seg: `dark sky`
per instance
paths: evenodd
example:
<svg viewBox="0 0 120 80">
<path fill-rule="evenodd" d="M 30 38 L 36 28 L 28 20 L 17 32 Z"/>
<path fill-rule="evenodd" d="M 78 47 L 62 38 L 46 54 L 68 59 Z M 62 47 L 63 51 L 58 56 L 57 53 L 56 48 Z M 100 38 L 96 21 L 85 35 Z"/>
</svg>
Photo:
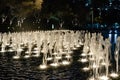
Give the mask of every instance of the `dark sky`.
<svg viewBox="0 0 120 80">
<path fill-rule="evenodd" d="M 109 2 L 110 0 L 0 0 L 0 17 L 6 16 L 6 15 L 11 17 L 15 16 L 13 17 L 25 17 L 38 11 L 42 11 L 41 15 L 42 14 L 46 16 L 44 17 L 52 15 L 60 15 L 60 16 L 64 14 L 64 16 L 68 16 L 73 14 L 74 15 L 80 16 L 79 17 L 80 20 L 80 17 L 82 22 L 84 18 L 85 20 L 86 15 L 89 15 L 90 8 L 93 7 L 94 9 L 94 17 L 98 17 L 99 10 L 96 8 L 101 8 L 102 16 L 104 19 L 105 20 L 109 22 L 111 20 L 112 22 L 112 19 L 120 21 L 119 19 L 120 17 L 120 0 L 111 0 L 112 1 L 112 5 L 110 6 Z M 108 10 L 105 10 L 106 9 Z M 109 20 L 106 20 L 107 19 Z"/>
<path fill-rule="evenodd" d="M 38 10 L 41 9 L 41 5 L 43 1 L 41 0 L 0 0 L 0 13 L 3 14 L 1 13 L 8 14 L 9 13 L 10 14 L 22 17 L 22 16 L 26 16 L 27 15 L 34 10 Z"/>
</svg>

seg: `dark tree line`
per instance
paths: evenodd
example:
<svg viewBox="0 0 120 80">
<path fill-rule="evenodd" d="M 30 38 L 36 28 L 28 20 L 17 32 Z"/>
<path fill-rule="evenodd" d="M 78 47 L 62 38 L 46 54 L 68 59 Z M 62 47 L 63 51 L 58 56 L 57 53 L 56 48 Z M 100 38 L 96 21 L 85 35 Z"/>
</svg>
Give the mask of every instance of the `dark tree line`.
<svg viewBox="0 0 120 80">
<path fill-rule="evenodd" d="M 69 29 L 72 27 L 78 27 L 82 26 L 86 24 L 91 24 L 92 19 L 91 19 L 93 14 L 93 22 L 102 24 L 103 23 L 112 24 L 116 22 L 120 22 L 120 1 L 118 0 L 113 0 L 111 5 L 109 1 L 110 0 L 43 0 L 43 3 L 39 6 L 40 8 L 38 10 L 38 5 L 36 2 L 39 0 L 1 0 L 0 3 L 0 26 L 1 30 L 5 31 L 8 30 L 25 30 L 30 29 L 28 30 L 45 29 L 51 29 L 52 23 L 57 28 L 55 29 L 59 29 L 61 23 L 65 28 Z M 24 23 L 22 23 L 22 28 L 18 26 L 17 25 L 17 21 L 24 18 L 25 18 Z M 5 22 L 3 24 L 2 20 L 3 16 L 5 18 Z M 10 22 L 12 19 L 12 23 L 10 26 Z"/>
</svg>

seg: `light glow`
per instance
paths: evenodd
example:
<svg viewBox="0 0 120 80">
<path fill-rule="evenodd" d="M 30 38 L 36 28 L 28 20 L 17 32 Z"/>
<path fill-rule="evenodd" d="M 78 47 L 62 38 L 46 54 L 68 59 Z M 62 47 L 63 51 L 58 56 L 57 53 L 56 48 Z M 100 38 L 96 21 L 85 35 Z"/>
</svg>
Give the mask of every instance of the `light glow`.
<svg viewBox="0 0 120 80">
<path fill-rule="evenodd" d="M 19 56 L 13 56 L 13 59 L 19 59 L 21 57 Z"/>
<path fill-rule="evenodd" d="M 46 69 L 47 67 L 47 65 L 43 64 L 39 66 L 41 70 L 42 69 Z"/>
<path fill-rule="evenodd" d="M 82 53 L 81 56 L 83 56 L 83 57 L 88 55 L 86 53 Z"/>
<path fill-rule="evenodd" d="M 29 55 L 25 55 L 24 58 L 29 58 L 31 56 Z"/>
<path fill-rule="evenodd" d="M 89 67 L 85 67 L 84 66 L 83 71 L 89 71 L 91 69 Z"/>
<path fill-rule="evenodd" d="M 69 65 L 71 63 L 69 61 L 65 60 L 61 62 L 63 63 L 61 64 L 65 65 Z"/>
<path fill-rule="evenodd" d="M 109 80 L 109 78 L 107 76 L 103 75 L 104 76 L 100 76 L 99 79 L 100 80 Z"/>
<path fill-rule="evenodd" d="M 111 72 L 110 77 L 115 78 L 119 77 L 120 76 L 116 73 L 112 73 Z"/>
<path fill-rule="evenodd" d="M 49 61 L 53 59 L 52 57 L 48 57 L 49 58 L 45 59 Z"/>
<path fill-rule="evenodd" d="M 84 63 L 88 61 L 87 59 L 83 59 L 79 60 L 80 62 Z"/>
<path fill-rule="evenodd" d="M 58 67 L 60 65 L 57 63 L 51 63 L 50 65 L 53 67 Z"/>
</svg>

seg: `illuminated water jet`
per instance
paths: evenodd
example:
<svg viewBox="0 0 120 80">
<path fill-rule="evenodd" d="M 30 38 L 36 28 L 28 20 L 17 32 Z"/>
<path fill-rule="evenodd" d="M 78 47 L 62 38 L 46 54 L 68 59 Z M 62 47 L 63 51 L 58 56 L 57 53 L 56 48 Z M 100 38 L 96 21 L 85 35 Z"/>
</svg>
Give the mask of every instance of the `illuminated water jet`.
<svg viewBox="0 0 120 80">
<path fill-rule="evenodd" d="M 109 80 L 109 77 L 108 77 L 104 75 L 102 76 L 101 76 L 97 79 L 102 80 Z"/>
<path fill-rule="evenodd" d="M 113 73 L 110 74 L 110 77 L 115 78 L 119 77 L 119 75 L 118 74 L 113 72 Z"/>
<path fill-rule="evenodd" d="M 52 57 L 48 57 L 49 58 L 45 59 L 49 61 L 53 59 Z"/>
<path fill-rule="evenodd" d="M 21 57 L 19 56 L 13 56 L 13 59 L 19 59 Z"/>
<path fill-rule="evenodd" d="M 70 63 L 70 61 L 64 60 L 63 62 L 62 60 L 62 65 L 69 65 Z"/>
<path fill-rule="evenodd" d="M 84 57 L 88 55 L 86 53 L 82 53 L 81 56 Z"/>
<path fill-rule="evenodd" d="M 27 58 L 25 59 L 30 58 L 29 52 L 27 51 L 26 50 L 24 58 Z"/>
<path fill-rule="evenodd" d="M 64 57 L 69 59 L 73 57 L 72 56 L 68 55 L 67 55 Z"/>
<path fill-rule="evenodd" d="M 21 52 L 24 50 L 20 48 L 17 50 L 15 57 L 14 55 L 13 58 L 14 59 L 19 59 L 21 55 Z"/>
<path fill-rule="evenodd" d="M 83 63 L 85 63 L 89 61 L 86 59 L 79 59 L 81 60 L 77 60 Z"/>
<path fill-rule="evenodd" d="M 41 70 L 42 69 L 46 69 L 47 67 L 47 65 L 43 64 L 39 66 Z"/>
<path fill-rule="evenodd" d="M 81 70 L 85 71 L 89 71 L 91 69 L 89 67 L 85 67 Z"/>
<path fill-rule="evenodd" d="M 54 67 L 58 67 L 60 65 L 57 63 L 51 63 L 50 66 Z"/>
</svg>

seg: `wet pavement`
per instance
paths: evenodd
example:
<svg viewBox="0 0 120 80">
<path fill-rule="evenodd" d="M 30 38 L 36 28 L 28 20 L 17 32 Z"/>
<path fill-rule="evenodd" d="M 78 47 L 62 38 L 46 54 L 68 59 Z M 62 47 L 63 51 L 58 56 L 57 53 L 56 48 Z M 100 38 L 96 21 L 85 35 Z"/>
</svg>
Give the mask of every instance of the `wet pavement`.
<svg viewBox="0 0 120 80">
<path fill-rule="evenodd" d="M 0 54 L 0 80 L 87 80 L 90 76 L 91 74 L 89 70 L 89 72 L 85 72 L 81 69 L 87 64 L 83 64 L 79 62 L 78 63 L 79 56 L 81 52 L 81 49 L 77 50 L 74 50 L 74 53 L 72 54 L 73 58 L 73 60 L 71 64 L 67 66 L 61 66 L 56 68 L 50 67 L 48 69 L 44 70 L 39 69 L 39 65 L 41 64 L 41 57 L 36 58 L 22 59 L 16 60 L 12 59 L 12 57 L 14 54 L 15 53 L 10 53 Z M 120 79 L 116 79 L 116 80 L 120 80 Z"/>
</svg>

